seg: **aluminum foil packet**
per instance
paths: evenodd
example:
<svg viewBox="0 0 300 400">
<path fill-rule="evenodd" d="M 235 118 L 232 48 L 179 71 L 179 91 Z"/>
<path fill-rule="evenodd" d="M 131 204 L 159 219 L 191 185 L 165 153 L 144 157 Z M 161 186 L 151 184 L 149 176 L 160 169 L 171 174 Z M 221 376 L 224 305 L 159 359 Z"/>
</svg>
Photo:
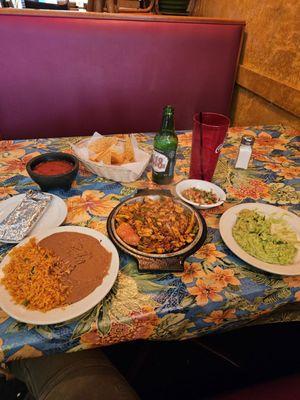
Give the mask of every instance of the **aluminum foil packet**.
<svg viewBox="0 0 300 400">
<path fill-rule="evenodd" d="M 32 190 L 29 190 L 21 202 L 0 224 L 0 240 L 9 243 L 17 243 L 24 239 L 41 217 L 52 200 L 52 195 Z"/>
</svg>

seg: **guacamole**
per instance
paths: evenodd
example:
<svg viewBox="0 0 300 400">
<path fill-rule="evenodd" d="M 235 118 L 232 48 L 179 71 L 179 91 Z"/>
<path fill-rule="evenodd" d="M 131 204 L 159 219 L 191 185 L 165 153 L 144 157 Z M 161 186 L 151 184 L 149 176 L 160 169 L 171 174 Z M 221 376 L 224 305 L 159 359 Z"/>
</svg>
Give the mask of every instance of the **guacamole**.
<svg viewBox="0 0 300 400">
<path fill-rule="evenodd" d="M 278 218 L 271 216 L 266 216 L 254 210 L 246 209 L 240 211 L 237 217 L 237 220 L 232 230 L 233 237 L 242 249 L 252 256 L 267 263 L 280 264 L 289 264 L 293 263 L 297 250 L 297 235 L 289 226 L 282 216 Z"/>
</svg>

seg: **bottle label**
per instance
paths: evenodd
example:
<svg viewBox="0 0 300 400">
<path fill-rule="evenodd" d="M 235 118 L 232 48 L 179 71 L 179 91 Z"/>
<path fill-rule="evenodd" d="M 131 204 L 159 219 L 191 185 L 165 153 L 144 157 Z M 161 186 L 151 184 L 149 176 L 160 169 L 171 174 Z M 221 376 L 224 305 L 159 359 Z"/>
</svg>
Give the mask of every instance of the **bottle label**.
<svg viewBox="0 0 300 400">
<path fill-rule="evenodd" d="M 168 160 L 169 161 L 167 156 L 155 150 L 153 150 L 152 162 L 153 170 L 156 172 L 165 172 L 167 168 L 168 164 Z"/>
</svg>

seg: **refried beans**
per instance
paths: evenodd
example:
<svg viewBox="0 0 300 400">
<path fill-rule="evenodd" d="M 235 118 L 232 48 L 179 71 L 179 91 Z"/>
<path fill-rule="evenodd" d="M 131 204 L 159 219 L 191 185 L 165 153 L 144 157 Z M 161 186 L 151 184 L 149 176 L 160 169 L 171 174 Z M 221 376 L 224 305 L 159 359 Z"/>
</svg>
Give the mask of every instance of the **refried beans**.
<svg viewBox="0 0 300 400">
<path fill-rule="evenodd" d="M 68 276 L 68 284 L 70 282 L 71 290 L 67 300 L 68 305 L 74 303 L 84 298 L 97 288 L 102 282 L 104 278 L 108 273 L 111 261 L 111 253 L 104 248 L 97 239 L 84 234 L 73 232 L 63 232 L 53 234 L 40 241 L 37 245 L 50 250 L 71 266 L 71 272 Z"/>
</svg>

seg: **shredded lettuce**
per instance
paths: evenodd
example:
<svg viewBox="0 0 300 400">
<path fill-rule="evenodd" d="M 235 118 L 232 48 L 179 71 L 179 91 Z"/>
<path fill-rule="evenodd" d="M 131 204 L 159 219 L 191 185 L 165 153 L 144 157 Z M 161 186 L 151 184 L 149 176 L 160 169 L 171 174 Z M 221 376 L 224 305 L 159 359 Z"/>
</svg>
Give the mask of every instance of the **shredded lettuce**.
<svg viewBox="0 0 300 400">
<path fill-rule="evenodd" d="M 296 255 L 298 242 L 297 239 L 297 235 L 291 228 L 285 220 L 284 216 L 276 217 L 276 215 L 266 216 L 255 210 L 245 209 L 240 211 L 237 217 L 237 220 L 232 230 L 233 237 L 243 250 L 254 257 L 268 263 L 282 264 L 283 265 L 292 264 Z"/>
</svg>

